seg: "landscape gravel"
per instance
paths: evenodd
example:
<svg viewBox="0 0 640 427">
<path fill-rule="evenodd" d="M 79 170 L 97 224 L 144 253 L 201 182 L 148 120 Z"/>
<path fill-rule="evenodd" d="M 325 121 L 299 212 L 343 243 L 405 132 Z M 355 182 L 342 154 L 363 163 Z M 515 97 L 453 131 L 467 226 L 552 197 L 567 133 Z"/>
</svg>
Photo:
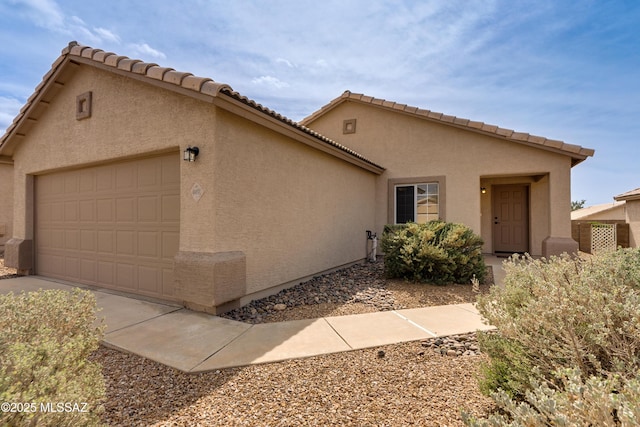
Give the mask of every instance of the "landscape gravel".
<svg viewBox="0 0 640 427">
<path fill-rule="evenodd" d="M 102 347 L 92 356 L 102 364 L 107 388 L 103 419 L 107 425 L 131 426 L 462 426 L 461 410 L 480 416 L 494 410 L 492 401 L 479 392 L 477 378 L 479 365 L 485 358 L 478 349 L 475 334 L 465 334 L 268 364 L 219 370 L 200 374 L 187 374 L 138 356 Z M 477 293 L 468 285 L 431 286 L 384 279 L 381 262 L 357 265 L 313 279 L 303 284 L 225 315 L 230 318 L 251 323 L 269 322 L 476 301 Z M 10 269 L 5 269 L 0 258 L 0 277 L 16 273 Z M 489 285 L 480 286 L 480 292 L 487 292 Z"/>
</svg>

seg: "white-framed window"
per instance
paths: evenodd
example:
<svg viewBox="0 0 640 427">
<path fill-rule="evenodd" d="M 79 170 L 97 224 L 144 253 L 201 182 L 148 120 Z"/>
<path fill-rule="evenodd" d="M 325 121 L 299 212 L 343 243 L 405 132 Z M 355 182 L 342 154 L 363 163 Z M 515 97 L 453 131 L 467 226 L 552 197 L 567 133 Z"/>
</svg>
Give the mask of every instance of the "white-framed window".
<svg viewBox="0 0 640 427">
<path fill-rule="evenodd" d="M 424 183 L 408 184 L 395 185 L 395 199 L 394 204 L 395 208 L 394 223 L 399 224 L 409 222 L 423 223 L 440 218 L 440 207 L 439 186 L 439 182 L 428 182 Z"/>
</svg>

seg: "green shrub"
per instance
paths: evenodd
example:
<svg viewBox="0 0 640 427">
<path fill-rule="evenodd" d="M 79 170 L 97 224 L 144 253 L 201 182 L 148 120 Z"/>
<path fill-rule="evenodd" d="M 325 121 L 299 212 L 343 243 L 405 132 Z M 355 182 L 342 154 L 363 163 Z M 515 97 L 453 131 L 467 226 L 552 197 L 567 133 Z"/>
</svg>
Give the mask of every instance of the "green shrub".
<svg viewBox="0 0 640 427">
<path fill-rule="evenodd" d="M 478 310 L 497 329 L 493 335 L 479 334 L 480 346 L 490 359 L 481 367 L 481 391 L 493 395 L 498 405 L 517 421 L 514 425 L 557 425 L 543 422 L 548 413 L 547 408 L 553 407 L 556 415 L 574 421 L 597 410 L 609 414 L 627 410 L 621 402 L 627 401 L 637 405 L 640 364 L 640 250 L 626 249 L 601 254 L 590 258 L 553 257 L 549 260 L 514 257 L 502 264 L 506 271 L 504 288 L 494 287 L 489 294 L 479 297 Z M 591 397 L 576 397 L 577 390 L 583 393 L 592 393 Z M 533 412 L 541 417 L 529 423 Z M 610 421 L 624 418 L 619 412 Z M 478 425 L 512 425 L 508 424 L 473 424 Z"/>
<path fill-rule="evenodd" d="M 432 221 L 424 224 L 411 223 L 399 225 L 390 225 L 386 226 L 382 237 L 381 248 L 385 255 L 384 261 L 386 276 L 392 278 L 404 278 L 414 281 L 438 284 L 461 283 L 468 284 L 474 276 L 482 283 L 486 273 L 486 267 L 482 253 L 482 239 L 473 233 L 471 229 L 461 224 Z"/>
<path fill-rule="evenodd" d="M 98 347 L 103 330 L 102 326 L 96 326 L 96 299 L 90 292 L 77 289 L 73 292 L 57 290 L 48 290 L 28 293 L 0 295 L 0 402 L 4 403 L 3 410 L 0 414 L 0 425 L 99 425 L 99 415 L 103 409 L 100 403 L 106 393 L 100 365 L 88 360 L 89 355 Z"/>
</svg>

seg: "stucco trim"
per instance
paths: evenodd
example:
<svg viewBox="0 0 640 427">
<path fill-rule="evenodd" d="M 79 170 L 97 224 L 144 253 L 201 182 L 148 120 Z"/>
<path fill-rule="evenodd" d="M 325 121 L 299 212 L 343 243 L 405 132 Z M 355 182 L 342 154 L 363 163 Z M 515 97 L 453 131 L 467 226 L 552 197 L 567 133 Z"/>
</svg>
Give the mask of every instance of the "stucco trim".
<svg viewBox="0 0 640 427">
<path fill-rule="evenodd" d="M 441 175 L 437 176 L 425 176 L 401 178 L 392 178 L 388 179 L 388 191 L 387 193 L 388 207 L 387 224 L 395 224 L 395 186 L 405 184 L 414 184 L 436 182 L 439 184 L 439 219 L 445 221 L 446 221 L 446 177 Z"/>
</svg>

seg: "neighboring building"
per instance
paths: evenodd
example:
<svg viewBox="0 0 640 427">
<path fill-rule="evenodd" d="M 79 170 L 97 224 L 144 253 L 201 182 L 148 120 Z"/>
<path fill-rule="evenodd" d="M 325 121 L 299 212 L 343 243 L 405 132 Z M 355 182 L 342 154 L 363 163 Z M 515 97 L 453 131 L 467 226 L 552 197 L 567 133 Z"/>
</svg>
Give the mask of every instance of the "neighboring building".
<svg viewBox="0 0 640 427">
<path fill-rule="evenodd" d="M 578 250 L 570 228 L 570 168 L 595 153 L 590 149 L 346 92 L 299 125 L 239 94 L 226 85 L 208 79 L 71 43 L 56 61 L 0 141 L 0 169 L 4 196 L 13 193 L 12 209 L 0 209 L 0 225 L 7 223 L 6 264 L 25 274 L 36 274 L 181 303 L 193 309 L 215 312 L 229 309 L 296 283 L 310 276 L 366 258 L 366 229 L 381 233 L 385 223 L 437 219 L 466 223 L 485 239 L 485 252 L 528 252 L 541 256 Z M 190 147 L 199 147 L 195 162 L 182 161 Z M 13 178 L 4 176 L 13 161 Z"/>
<path fill-rule="evenodd" d="M 596 205 L 574 210 L 571 213 L 571 220 L 592 221 L 604 220 L 607 221 L 625 221 L 626 217 L 625 208 L 625 202 L 623 201 L 616 202 Z"/>
<path fill-rule="evenodd" d="M 578 242 L 579 250 L 586 253 L 594 253 L 600 245 L 604 245 L 608 249 L 619 247 L 629 247 L 630 243 L 630 233 L 629 224 L 626 223 L 626 203 L 623 201 L 615 201 L 617 202 L 596 205 L 571 211 L 572 233 L 572 238 Z M 614 232 L 615 227 L 615 238 L 610 234 Z"/>
<path fill-rule="evenodd" d="M 626 222 L 629 224 L 630 246 L 636 248 L 640 247 L 640 188 L 638 188 L 614 197 L 614 200 L 626 203 Z"/>
</svg>

